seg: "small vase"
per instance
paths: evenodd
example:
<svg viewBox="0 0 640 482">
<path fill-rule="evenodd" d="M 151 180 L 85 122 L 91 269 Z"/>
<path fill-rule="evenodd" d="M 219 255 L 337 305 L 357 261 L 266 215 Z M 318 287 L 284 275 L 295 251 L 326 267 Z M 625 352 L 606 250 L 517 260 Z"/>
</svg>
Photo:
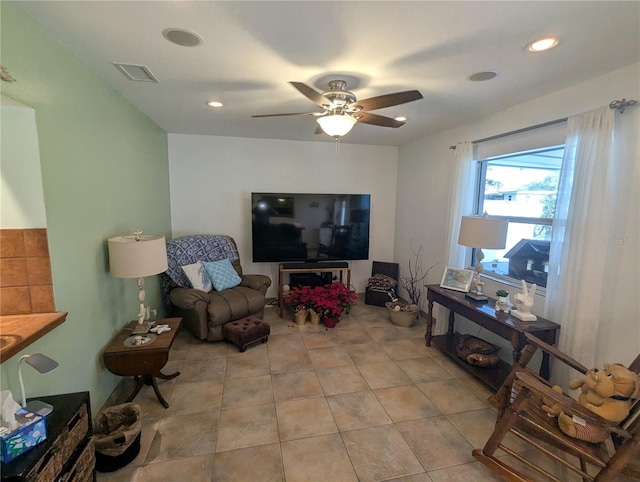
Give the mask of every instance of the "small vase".
<svg viewBox="0 0 640 482">
<path fill-rule="evenodd" d="M 312 309 L 309 310 L 310 319 L 310 323 L 313 325 L 319 325 L 320 323 L 320 315 L 317 313 Z"/>
<path fill-rule="evenodd" d="M 299 325 L 304 325 L 306 322 L 308 313 L 306 310 L 302 310 L 295 313 L 295 323 Z"/>
<path fill-rule="evenodd" d="M 334 328 L 339 319 L 338 317 L 326 316 L 323 319 L 324 323 L 327 328 Z"/>
</svg>

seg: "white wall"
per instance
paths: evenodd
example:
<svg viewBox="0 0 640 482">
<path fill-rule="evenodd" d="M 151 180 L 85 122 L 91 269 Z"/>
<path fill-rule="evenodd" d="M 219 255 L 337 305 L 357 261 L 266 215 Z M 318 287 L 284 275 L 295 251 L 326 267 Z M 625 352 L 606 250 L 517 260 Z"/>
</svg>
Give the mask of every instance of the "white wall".
<svg viewBox="0 0 640 482">
<path fill-rule="evenodd" d="M 440 262 L 427 279 L 432 283 L 439 283 L 446 261 L 447 251 L 448 200 L 452 181 L 454 152 L 448 147 L 462 141 L 472 141 L 584 112 L 605 105 L 616 99 L 640 99 L 640 64 L 634 64 L 624 68 L 472 122 L 439 133 L 400 147 L 398 174 L 398 196 L 396 206 L 396 225 L 394 259 L 400 261 L 402 270 L 409 256 L 409 239 L 414 246 L 424 245 L 424 264 L 429 265 L 436 261 Z M 614 304 L 611 310 L 620 310 L 615 323 L 606 327 L 607 335 L 598 347 L 599 359 L 629 363 L 640 350 L 640 336 L 637 310 L 631 312 Z M 634 268 L 628 273 L 628 299 L 638 299 L 640 269 Z M 636 126 L 636 140 L 640 107 L 628 108 L 621 120 L 629 126 Z M 460 325 L 460 331 L 478 335 L 477 325 Z M 504 345 L 503 341 L 484 331 L 479 335 L 488 340 Z M 638 266 L 637 245 L 636 251 L 628 250 L 632 266 Z M 446 332 L 445 320 L 438 320 L 435 333 Z M 542 312 L 544 299 L 538 297 L 534 311 L 538 314 Z M 497 286 L 487 282 L 484 290 L 490 294 Z M 640 150 L 636 141 L 634 156 L 637 161 Z M 511 349 L 502 349 L 503 354 L 510 356 Z"/>
<path fill-rule="evenodd" d="M 1 161 L 0 212 L 0 227 L 26 229 L 47 227 L 41 171 L 38 136 L 34 109 L 4 96 L 0 96 L 0 123 L 2 131 L 2 141 L 0 157 Z"/>
<path fill-rule="evenodd" d="M 352 283 L 358 292 L 363 292 L 371 270 L 371 260 L 391 261 L 393 256 L 398 148 L 342 144 L 325 143 L 175 134 L 168 134 L 172 230 L 173 237 L 191 233 L 230 234 L 237 242 L 244 272 L 267 274 L 277 285 L 277 263 L 252 263 L 251 232 L 251 192 L 371 193 L 370 261 L 351 261 Z M 276 291 L 272 284 L 267 296 L 276 296 Z"/>
</svg>

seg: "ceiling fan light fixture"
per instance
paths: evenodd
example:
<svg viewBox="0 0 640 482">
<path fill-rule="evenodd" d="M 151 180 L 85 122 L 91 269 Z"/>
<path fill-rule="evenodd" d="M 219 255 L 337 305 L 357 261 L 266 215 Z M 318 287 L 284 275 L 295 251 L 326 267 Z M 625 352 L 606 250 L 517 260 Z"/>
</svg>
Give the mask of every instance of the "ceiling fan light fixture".
<svg viewBox="0 0 640 482">
<path fill-rule="evenodd" d="M 210 107 L 214 108 L 218 108 L 223 107 L 223 103 L 218 101 L 209 101 L 205 103 Z"/>
<path fill-rule="evenodd" d="M 350 131 L 357 121 L 357 119 L 347 114 L 333 114 L 320 117 L 316 120 L 324 132 L 330 136 L 335 137 L 340 137 L 345 135 Z"/>
</svg>

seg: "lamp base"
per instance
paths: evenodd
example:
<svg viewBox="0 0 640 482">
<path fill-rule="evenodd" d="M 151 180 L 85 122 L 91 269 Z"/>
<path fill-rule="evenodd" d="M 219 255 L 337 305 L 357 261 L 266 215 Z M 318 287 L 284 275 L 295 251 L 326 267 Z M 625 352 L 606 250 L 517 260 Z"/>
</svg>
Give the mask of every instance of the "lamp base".
<svg viewBox="0 0 640 482">
<path fill-rule="evenodd" d="M 43 402 L 39 400 L 31 400 L 27 402 L 27 403 L 25 408 L 30 411 L 44 417 L 51 413 L 53 410 L 53 406 L 47 403 Z"/>
<path fill-rule="evenodd" d="M 152 327 L 153 323 L 147 322 L 145 322 L 141 324 L 136 324 L 132 331 L 132 335 L 145 334 L 149 333 L 151 327 Z"/>
<path fill-rule="evenodd" d="M 488 301 L 488 297 L 482 293 L 472 292 L 468 292 L 470 293 L 466 293 L 466 297 L 470 298 L 476 301 Z"/>
</svg>

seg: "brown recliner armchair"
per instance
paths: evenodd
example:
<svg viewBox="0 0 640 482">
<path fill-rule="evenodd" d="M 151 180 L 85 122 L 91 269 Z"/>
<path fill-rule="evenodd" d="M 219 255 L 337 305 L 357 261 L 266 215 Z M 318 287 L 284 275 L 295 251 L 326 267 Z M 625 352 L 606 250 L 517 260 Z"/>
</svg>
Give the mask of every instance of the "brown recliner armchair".
<svg viewBox="0 0 640 482">
<path fill-rule="evenodd" d="M 203 340 L 218 341 L 223 340 L 222 327 L 225 323 L 243 318 L 250 315 L 260 318 L 264 316 L 265 296 L 267 289 L 271 284 L 271 280 L 268 276 L 255 274 L 243 275 L 236 243 L 230 236 L 220 235 L 190 235 L 173 239 L 167 243 L 168 270 L 162 274 L 164 300 L 170 315 L 182 317 L 184 325 L 197 337 Z M 218 261 L 225 258 L 230 259 L 233 267 L 242 279 L 240 285 L 220 291 L 213 290 L 207 293 L 193 288 L 181 267 L 201 261 Z"/>
</svg>

